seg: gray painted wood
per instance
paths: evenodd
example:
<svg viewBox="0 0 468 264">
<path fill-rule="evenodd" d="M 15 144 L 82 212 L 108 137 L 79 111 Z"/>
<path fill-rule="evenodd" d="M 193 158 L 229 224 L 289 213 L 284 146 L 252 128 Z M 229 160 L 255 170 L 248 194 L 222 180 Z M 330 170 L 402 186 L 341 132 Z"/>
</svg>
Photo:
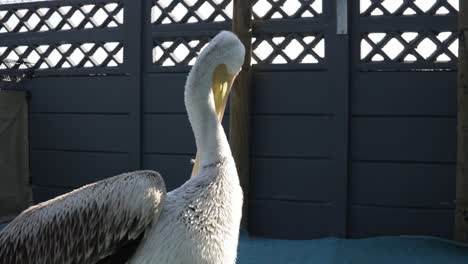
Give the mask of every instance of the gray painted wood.
<svg viewBox="0 0 468 264">
<path fill-rule="evenodd" d="M 382 118 L 375 117 L 371 118 L 353 118 L 351 124 L 351 154 L 353 160 L 403 161 L 418 162 L 447 162 L 451 163 L 455 162 L 456 146 L 456 119 L 452 118 Z"/>
<path fill-rule="evenodd" d="M 74 188 L 123 173 L 131 171 L 132 167 L 128 159 L 129 154 L 123 153 L 101 153 L 85 152 L 63 151 L 38 151 L 36 150 L 31 152 L 31 165 L 33 173 L 33 184 L 38 186 L 61 187 L 72 187 Z"/>
<path fill-rule="evenodd" d="M 184 92 L 186 79 L 188 73 L 184 72 L 178 73 L 151 73 L 146 75 L 143 92 L 143 101 L 144 113 L 148 114 L 155 113 L 186 114 L 186 111 L 184 101 Z M 228 100 L 228 104 L 226 107 L 225 114 L 228 115 L 230 110 Z"/>
<path fill-rule="evenodd" d="M 253 114 L 330 114 L 334 112 L 334 107 L 331 88 L 328 81 L 330 77 L 327 72 L 258 72 L 254 74 L 252 91 L 253 95 L 252 110 Z"/>
<path fill-rule="evenodd" d="M 333 117 L 299 116 L 292 115 L 290 116 L 252 116 L 252 153 L 256 156 L 291 157 L 302 157 L 329 158 L 333 152 L 331 145 L 335 135 L 331 132 Z"/>
<path fill-rule="evenodd" d="M 191 154 L 196 152 L 195 139 L 188 118 L 186 114 L 145 114 L 143 121 L 143 150 L 146 154 L 150 153 L 167 154 L 165 153 L 180 154 Z M 229 120 L 228 115 L 225 115 L 223 121 L 223 126 L 225 130 L 228 134 Z"/>
<path fill-rule="evenodd" d="M 127 115 L 104 115 L 56 114 L 32 114 L 30 118 L 31 141 L 32 149 L 53 150 L 70 150 L 108 152 L 128 152 L 130 143 L 128 140 L 130 131 L 128 125 L 129 119 Z"/>
<path fill-rule="evenodd" d="M 352 115 L 413 115 L 444 116 L 456 116 L 456 73 L 454 72 L 358 72 L 355 76 L 352 86 Z"/>
<path fill-rule="evenodd" d="M 192 166 L 191 160 L 195 158 L 195 155 L 174 155 L 152 154 L 147 154 L 143 156 L 143 168 L 158 171 L 162 176 L 165 182 L 168 191 L 172 190 L 178 187 L 187 181 L 190 177 L 193 165 Z"/>
<path fill-rule="evenodd" d="M 192 130 L 189 123 L 188 118 L 185 114 L 174 114 L 170 115 L 160 114 L 147 114 L 144 116 L 143 127 L 143 149 L 144 153 L 171 153 L 188 154 L 195 153 L 196 149 L 195 145 L 195 141 Z"/>
<path fill-rule="evenodd" d="M 339 235 L 339 229 L 340 219 L 337 219 L 337 209 L 333 204 L 327 203 L 318 203 L 296 202 L 276 200 L 250 200 L 249 213 L 249 229 L 251 235 L 288 239 L 308 239 Z"/>
<path fill-rule="evenodd" d="M 452 236 L 454 213 L 452 209 L 422 209 L 400 208 L 369 207 L 359 206 L 351 206 L 350 210 L 349 225 L 349 234 L 351 238 L 378 236 L 393 235 L 425 235 L 436 236 L 446 238 L 451 238 Z"/>
<path fill-rule="evenodd" d="M 455 165 L 437 164 L 426 164 L 376 163 L 354 162 L 351 167 L 350 188 L 350 202 L 356 204 L 364 204 L 388 206 L 405 207 L 446 208 L 454 208 L 455 172 Z"/>
<path fill-rule="evenodd" d="M 50 77 L 38 78 L 33 81 L 27 82 L 27 89 L 31 92 L 30 111 L 34 113 L 38 112 L 43 113 L 49 112 L 54 113 L 126 113 L 130 111 L 128 98 L 133 90 L 126 76 L 98 77 L 88 77 Z"/>
<path fill-rule="evenodd" d="M 143 94 L 143 105 L 145 113 L 186 113 L 184 102 L 184 89 L 187 73 L 159 73 L 155 74 L 147 74 L 145 80 Z"/>
<path fill-rule="evenodd" d="M 339 189 L 337 187 L 341 176 L 337 173 L 335 161 L 330 160 L 298 159 L 266 158 L 253 158 L 251 172 L 251 193 L 252 199 L 298 200 L 299 201 L 331 201 L 337 198 Z"/>
</svg>

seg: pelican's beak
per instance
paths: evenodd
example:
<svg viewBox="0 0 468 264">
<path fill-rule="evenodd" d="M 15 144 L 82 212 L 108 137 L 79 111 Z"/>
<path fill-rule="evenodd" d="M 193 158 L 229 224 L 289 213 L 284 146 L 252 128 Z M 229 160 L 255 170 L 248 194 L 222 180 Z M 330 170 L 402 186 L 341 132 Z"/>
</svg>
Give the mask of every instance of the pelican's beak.
<svg viewBox="0 0 468 264">
<path fill-rule="evenodd" d="M 227 68 L 225 64 L 221 64 L 216 67 L 213 76 L 213 87 L 212 87 L 214 98 L 215 104 L 215 108 L 219 121 L 221 122 L 224 115 L 225 110 L 230 92 L 235 76 L 228 73 Z"/>
<path fill-rule="evenodd" d="M 215 69 L 213 73 L 212 87 L 215 105 L 215 108 L 218 119 L 221 122 L 223 118 L 228 99 L 229 95 L 235 76 L 230 74 L 229 73 L 225 64 L 219 64 Z M 197 153 L 192 173 L 192 177 L 198 172 L 199 166 L 199 157 Z"/>
</svg>

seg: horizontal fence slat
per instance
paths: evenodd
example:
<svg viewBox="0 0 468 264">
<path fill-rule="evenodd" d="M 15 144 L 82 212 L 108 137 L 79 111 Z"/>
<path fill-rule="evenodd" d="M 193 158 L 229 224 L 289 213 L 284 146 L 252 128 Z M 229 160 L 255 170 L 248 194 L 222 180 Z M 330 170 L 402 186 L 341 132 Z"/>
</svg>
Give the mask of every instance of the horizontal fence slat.
<svg viewBox="0 0 468 264">
<path fill-rule="evenodd" d="M 249 215 L 248 222 L 249 232 L 251 235 L 284 239 L 311 239 L 332 236 L 339 236 L 338 230 L 340 230 L 341 219 L 337 219 L 338 212 L 338 208 L 332 204 L 328 203 L 310 203 L 300 202 L 302 203 L 274 200 L 249 200 Z"/>
<path fill-rule="evenodd" d="M 331 157 L 332 149 L 332 142 L 335 136 L 333 132 L 333 117 L 297 116 L 252 116 L 252 152 L 254 156 L 275 156 L 298 157 L 319 157 L 324 158 Z"/>
<path fill-rule="evenodd" d="M 194 155 L 184 155 L 150 154 L 144 154 L 143 157 L 143 168 L 157 171 L 161 174 L 164 180 L 167 190 L 170 191 L 177 188 L 188 180 L 191 174 L 192 168 L 191 159 L 195 159 Z"/>
<path fill-rule="evenodd" d="M 251 190 L 250 194 L 253 199 L 279 199 L 304 201 L 311 200 L 334 200 L 338 197 L 340 177 L 337 165 L 334 161 L 330 160 L 296 159 L 260 158 L 253 158 L 251 168 Z"/>
<path fill-rule="evenodd" d="M 294 114 L 292 113 L 307 114 L 329 114 L 334 112 L 334 102 L 332 99 L 332 90 L 329 86 L 329 74 L 325 72 L 258 72 L 254 74 L 252 89 L 253 94 L 252 111 L 255 114 L 268 113 L 268 114 L 281 113 Z"/>
<path fill-rule="evenodd" d="M 117 175 L 121 173 L 132 171 L 131 165 L 129 162 L 129 155 L 124 153 L 101 153 L 83 152 L 61 151 L 38 151 L 33 150 L 31 154 L 31 165 L 33 172 L 33 185 L 43 186 L 75 188 L 100 180 Z"/>
<path fill-rule="evenodd" d="M 352 115 L 403 115 L 456 116 L 456 72 L 357 72 L 351 90 Z"/>
<path fill-rule="evenodd" d="M 195 139 L 193 135 L 193 132 L 186 114 L 145 114 L 143 120 L 143 151 L 145 154 L 158 153 L 187 154 L 191 154 L 196 152 Z M 225 115 L 223 121 L 223 126 L 227 135 L 229 127 L 229 119 L 228 115 Z"/>
<path fill-rule="evenodd" d="M 46 1 L 34 1 L 22 2 L 14 3 L 0 4 L 0 10 L 23 9 L 39 7 L 49 7 L 66 6 L 80 4 L 84 5 L 91 4 L 95 4 L 97 0 L 48 0 Z M 97 2 L 102 3 L 113 3 L 117 1 L 115 0 L 100 0 Z"/>
<path fill-rule="evenodd" d="M 430 72 L 447 71 L 457 71 L 457 64 L 455 61 L 451 62 L 441 62 L 419 61 L 407 63 L 395 62 L 373 62 L 361 63 L 357 65 L 358 70 L 363 71 L 381 71 L 396 72 L 400 71 L 407 72 L 426 71 Z"/>
<path fill-rule="evenodd" d="M 172 113 L 186 113 L 184 102 L 184 92 L 185 82 L 187 77 L 187 73 L 161 73 L 157 74 L 150 74 L 145 78 L 145 82 L 143 90 L 143 107 L 145 113 L 163 113 L 167 112 Z"/>
<path fill-rule="evenodd" d="M 81 43 L 96 42 L 116 42 L 123 41 L 124 37 L 124 31 L 120 28 L 97 28 L 93 29 L 74 30 L 58 31 L 34 32 L 10 33 L 0 34 L 0 46 L 23 45 L 31 45 L 36 44 L 40 45 L 49 44 L 54 44 L 73 43 L 77 42 Z"/>
<path fill-rule="evenodd" d="M 276 33 L 304 32 L 322 32 L 326 31 L 329 25 L 325 16 L 321 16 L 313 18 L 289 19 L 285 18 L 281 19 L 277 19 L 261 20 L 253 21 L 253 34 Z"/>
<path fill-rule="evenodd" d="M 216 35 L 219 31 L 224 30 L 231 30 L 231 21 L 225 21 L 223 22 L 200 23 L 178 24 L 152 24 L 151 29 L 153 37 L 160 37 L 185 36 L 191 36 L 210 35 L 208 36 Z"/>
<path fill-rule="evenodd" d="M 30 131 L 32 149 L 51 150 L 68 150 L 85 151 L 108 152 L 128 152 L 130 147 L 128 139 L 132 129 L 128 127 L 129 119 L 129 115 L 107 115 L 103 114 L 97 115 L 57 114 L 32 114 L 30 117 Z"/>
<path fill-rule="evenodd" d="M 447 16 L 401 16 L 387 17 L 383 16 L 363 17 L 359 18 L 356 24 L 360 32 L 383 32 L 397 30 L 397 31 L 414 32 L 426 30 L 435 30 L 450 31 L 457 28 L 457 15 L 449 15 Z"/>
<path fill-rule="evenodd" d="M 351 166 L 351 174 L 349 179 L 350 185 L 350 202 L 357 204 L 367 204 L 379 206 L 417 207 L 438 208 L 454 208 L 455 192 L 455 176 L 456 174 L 455 165 L 435 164 L 402 164 L 394 163 L 390 164 L 382 163 L 377 163 L 353 162 Z"/>
<path fill-rule="evenodd" d="M 30 111 L 34 113 L 38 112 L 42 113 L 49 112 L 55 113 L 59 112 L 74 113 L 127 113 L 130 111 L 128 99 L 130 96 L 133 88 L 130 84 L 130 80 L 126 77 L 122 76 L 115 76 L 113 77 L 103 76 L 97 77 L 49 77 L 39 78 L 27 82 L 24 88 L 31 92 Z"/>
<path fill-rule="evenodd" d="M 295 72 L 302 71 L 302 72 L 306 71 L 310 72 L 311 71 L 316 71 L 323 72 L 328 71 L 329 67 L 327 63 L 328 61 L 327 57 L 324 58 L 324 63 L 294 64 L 256 64 L 252 65 L 252 71 L 255 72 L 264 72 L 262 71 L 271 72 Z"/>
<path fill-rule="evenodd" d="M 403 161 L 426 162 L 446 162 L 451 163 L 455 162 L 456 146 L 456 118 L 417 118 L 391 117 L 354 117 L 351 122 L 351 159 L 359 161 Z"/>
<path fill-rule="evenodd" d="M 451 239 L 453 226 L 454 212 L 452 209 L 419 209 L 397 208 L 364 207 L 360 206 L 351 206 L 349 233 L 350 237 L 355 238 L 379 236 L 400 235 L 425 235 L 442 237 Z"/>
<path fill-rule="evenodd" d="M 155 73 L 153 74 L 148 74 L 145 80 L 145 84 L 143 90 L 143 107 L 144 113 L 168 113 L 172 114 L 177 113 L 186 115 L 185 101 L 184 96 L 185 84 L 188 73 Z M 229 100 L 225 110 L 225 115 L 230 113 Z"/>
</svg>

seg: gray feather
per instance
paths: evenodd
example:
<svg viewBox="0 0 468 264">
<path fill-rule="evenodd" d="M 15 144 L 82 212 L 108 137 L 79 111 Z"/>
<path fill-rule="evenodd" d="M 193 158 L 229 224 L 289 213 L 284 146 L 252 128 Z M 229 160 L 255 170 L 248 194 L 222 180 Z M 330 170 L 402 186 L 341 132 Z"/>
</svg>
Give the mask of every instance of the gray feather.
<svg viewBox="0 0 468 264">
<path fill-rule="evenodd" d="M 131 173 L 122 174 L 81 188 L 51 200 L 29 208 L 22 213 L 0 232 L 0 263 L 5 264 L 19 263 L 24 264 L 28 263 L 47 264 L 95 263 L 115 253 L 126 241 L 137 240 L 151 222 L 156 220 L 161 212 L 166 195 L 165 185 L 161 177 L 157 172 L 149 171 L 140 171 Z"/>
</svg>

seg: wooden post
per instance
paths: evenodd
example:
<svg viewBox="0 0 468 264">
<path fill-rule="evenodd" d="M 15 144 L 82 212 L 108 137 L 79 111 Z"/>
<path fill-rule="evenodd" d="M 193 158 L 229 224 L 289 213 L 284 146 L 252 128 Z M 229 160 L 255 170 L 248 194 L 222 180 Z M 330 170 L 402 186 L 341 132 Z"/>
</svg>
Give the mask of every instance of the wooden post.
<svg viewBox="0 0 468 264">
<path fill-rule="evenodd" d="M 242 227 L 247 225 L 247 211 L 250 165 L 250 108 L 250 103 L 251 81 L 252 76 L 251 69 L 251 55 L 252 51 L 251 47 L 252 29 L 252 0 L 234 0 L 233 9 L 233 16 L 232 29 L 243 43 L 246 51 L 244 64 L 233 86 L 230 99 L 230 136 L 229 140 L 234 159 L 235 159 L 240 180 L 241 185 L 244 192 L 244 201 Z"/>
<path fill-rule="evenodd" d="M 455 229 L 455 239 L 461 242 L 468 242 L 468 53 L 468 2 L 464 0 L 460 1 L 459 30 L 460 30 L 459 51 L 458 82 L 458 106 L 458 136 L 457 171 L 456 196 Z"/>
</svg>

